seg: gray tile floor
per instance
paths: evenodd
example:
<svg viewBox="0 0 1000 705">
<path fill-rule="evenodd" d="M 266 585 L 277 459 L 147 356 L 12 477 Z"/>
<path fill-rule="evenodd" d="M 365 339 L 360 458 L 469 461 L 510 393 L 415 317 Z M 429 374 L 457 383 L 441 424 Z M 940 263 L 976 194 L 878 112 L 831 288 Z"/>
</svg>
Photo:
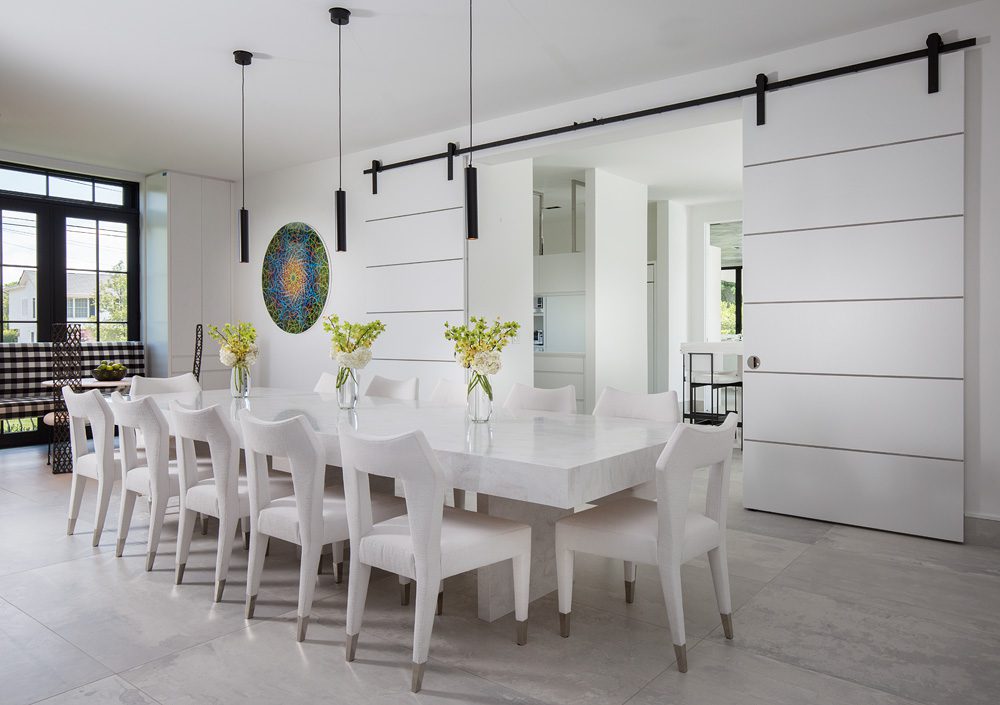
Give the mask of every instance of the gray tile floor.
<svg viewBox="0 0 1000 705">
<path fill-rule="evenodd" d="M 55 703 L 459 703 L 802 704 L 997 703 L 1000 699 L 1000 550 L 951 544 L 742 510 L 739 462 L 735 466 L 728 538 L 735 610 L 735 641 L 722 638 L 706 560 L 693 561 L 682 571 L 691 670 L 677 673 L 657 574 L 641 567 L 635 604 L 624 604 L 621 564 L 598 558 L 578 558 L 572 639 L 560 639 L 554 594 L 532 604 L 528 645 L 515 647 L 511 617 L 487 625 L 476 618 L 474 580 L 463 575 L 447 583 L 445 614 L 437 619 L 423 692 L 408 693 L 412 608 L 399 607 L 396 578 L 384 575 L 373 580 L 367 616 L 354 664 L 343 662 L 345 587 L 322 575 L 307 642 L 294 642 L 297 564 L 293 547 L 276 544 L 266 566 L 255 621 L 243 620 L 246 553 L 237 549 L 224 602 L 211 603 L 215 535 L 196 536 L 183 587 L 173 586 L 173 548 L 176 517 L 173 509 L 153 573 L 144 572 L 145 513 L 139 508 L 123 559 L 113 555 L 117 497 L 99 549 L 89 546 L 93 493 L 88 495 L 76 536 L 64 535 L 69 476 L 52 476 L 44 465 L 44 449 L 0 450 L 0 704 Z"/>
</svg>

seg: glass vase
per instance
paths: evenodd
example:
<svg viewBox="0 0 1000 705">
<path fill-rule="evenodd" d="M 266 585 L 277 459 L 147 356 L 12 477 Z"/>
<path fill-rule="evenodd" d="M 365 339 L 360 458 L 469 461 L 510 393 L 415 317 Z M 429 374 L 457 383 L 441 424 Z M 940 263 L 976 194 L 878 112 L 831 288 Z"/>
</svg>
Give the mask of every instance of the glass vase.
<svg viewBox="0 0 1000 705">
<path fill-rule="evenodd" d="M 337 395 L 339 408 L 344 409 L 351 410 L 355 409 L 360 395 L 359 378 L 360 370 L 346 367 L 341 367 L 338 372 L 338 378 Z"/>
<path fill-rule="evenodd" d="M 231 393 L 234 398 L 244 398 L 248 397 L 251 386 L 251 376 L 249 366 L 243 366 L 237 365 L 232 368 L 231 377 Z"/>
<path fill-rule="evenodd" d="M 487 390 L 488 380 L 485 385 L 481 382 L 474 384 L 468 394 L 467 401 L 468 418 L 475 423 L 487 423 L 491 417 L 493 410 L 493 401 L 490 394 Z"/>
</svg>

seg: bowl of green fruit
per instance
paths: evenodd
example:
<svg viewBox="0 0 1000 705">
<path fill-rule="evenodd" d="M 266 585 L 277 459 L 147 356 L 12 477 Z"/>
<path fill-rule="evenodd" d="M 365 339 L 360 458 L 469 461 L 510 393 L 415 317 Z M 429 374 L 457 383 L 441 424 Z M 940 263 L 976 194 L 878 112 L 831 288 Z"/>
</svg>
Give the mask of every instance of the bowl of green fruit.
<svg viewBox="0 0 1000 705">
<path fill-rule="evenodd" d="M 123 379 L 127 374 L 127 368 L 123 364 L 106 360 L 102 360 L 98 366 L 91 372 L 94 379 L 102 382 L 119 381 Z"/>
</svg>

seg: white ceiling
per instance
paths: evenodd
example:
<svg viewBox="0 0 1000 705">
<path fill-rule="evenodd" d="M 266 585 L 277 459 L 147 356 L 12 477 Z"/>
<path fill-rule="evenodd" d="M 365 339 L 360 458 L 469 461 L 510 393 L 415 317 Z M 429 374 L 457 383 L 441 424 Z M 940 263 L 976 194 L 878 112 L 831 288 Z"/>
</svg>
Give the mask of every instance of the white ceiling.
<svg viewBox="0 0 1000 705">
<path fill-rule="evenodd" d="M 583 178 L 583 170 L 590 167 L 601 168 L 615 174 L 648 185 L 650 200 L 675 200 L 689 205 L 742 199 L 742 124 L 738 120 L 673 131 L 656 135 L 580 148 L 575 148 L 534 159 L 534 187 L 544 192 L 546 204 L 568 206 L 570 178 Z"/>
<path fill-rule="evenodd" d="M 146 173 L 165 168 L 230 178 L 239 176 L 239 71 L 231 59 L 233 49 L 249 49 L 259 56 L 247 70 L 248 118 L 248 171 L 255 172 L 326 157 L 335 153 L 335 28 L 326 11 L 336 0 L 6 0 L 0 25 L 0 148 Z M 701 0 L 697 3 L 660 0 L 478 0 L 476 7 L 476 115 L 486 119 L 746 59 L 961 4 L 969 0 Z M 467 108 L 467 5 L 465 0 L 361 0 L 346 4 L 355 14 L 344 32 L 345 152 L 455 127 L 464 122 Z"/>
</svg>

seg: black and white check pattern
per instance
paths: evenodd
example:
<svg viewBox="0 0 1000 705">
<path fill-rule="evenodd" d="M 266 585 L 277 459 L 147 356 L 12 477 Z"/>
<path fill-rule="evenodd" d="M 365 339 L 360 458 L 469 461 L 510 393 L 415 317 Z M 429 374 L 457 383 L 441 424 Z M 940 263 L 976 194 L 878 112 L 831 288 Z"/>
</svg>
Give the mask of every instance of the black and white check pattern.
<svg viewBox="0 0 1000 705">
<path fill-rule="evenodd" d="M 0 418 L 29 418 L 43 415 L 53 410 L 52 389 L 41 386 L 42 381 L 53 378 L 53 356 L 51 343 L 2 343 L 0 347 Z M 145 375 L 145 352 L 143 343 L 138 341 L 123 342 L 95 342 L 82 344 L 81 365 L 85 378 L 104 359 L 125 364 L 129 375 Z"/>
</svg>

